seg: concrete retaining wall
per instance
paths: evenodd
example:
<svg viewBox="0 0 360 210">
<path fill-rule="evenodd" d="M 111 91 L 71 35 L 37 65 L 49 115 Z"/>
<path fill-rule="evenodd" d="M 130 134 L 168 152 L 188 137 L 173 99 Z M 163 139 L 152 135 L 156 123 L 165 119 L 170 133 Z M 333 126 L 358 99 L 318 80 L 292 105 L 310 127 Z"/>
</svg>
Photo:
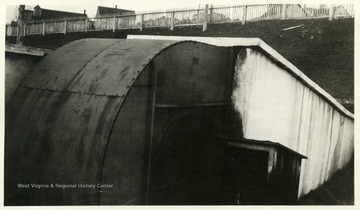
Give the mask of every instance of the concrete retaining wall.
<svg viewBox="0 0 360 210">
<path fill-rule="evenodd" d="M 263 140 L 271 139 L 284 145 L 302 154 L 306 155 L 308 159 L 303 161 L 300 180 L 299 196 L 303 195 L 319 186 L 331 177 L 335 171 L 345 166 L 349 161 L 353 154 L 354 128 L 354 122 L 353 118 L 342 113 L 334 106 L 328 103 L 328 99 L 321 96 L 310 87 L 300 81 L 272 59 L 265 55 L 257 48 L 248 48 L 239 53 L 235 73 L 236 77 L 235 82 L 236 87 L 233 92 L 232 98 L 236 108 L 243 121 L 244 138 Z"/>
</svg>

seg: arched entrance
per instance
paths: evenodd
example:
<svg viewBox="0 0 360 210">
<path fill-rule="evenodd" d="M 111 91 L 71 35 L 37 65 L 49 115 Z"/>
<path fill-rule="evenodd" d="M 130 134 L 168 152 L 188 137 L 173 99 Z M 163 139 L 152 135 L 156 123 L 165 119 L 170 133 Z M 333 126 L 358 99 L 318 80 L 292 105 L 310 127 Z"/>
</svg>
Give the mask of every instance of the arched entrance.
<svg viewBox="0 0 360 210">
<path fill-rule="evenodd" d="M 239 205 L 288 204 L 296 201 L 299 171 L 294 170 L 300 167 L 303 156 L 280 144 L 269 141 L 253 140 L 239 137 L 233 138 L 224 136 L 231 136 L 231 131 L 224 129 L 224 125 L 229 128 L 234 121 L 225 111 L 216 113 L 214 109 L 206 109 L 196 108 L 181 112 L 172 111 L 174 117 L 165 124 L 161 136 L 154 140 L 151 160 L 148 204 L 167 205 Z"/>
<path fill-rule="evenodd" d="M 151 166 L 150 193 L 149 204 L 218 204 L 221 200 L 221 195 L 223 183 L 223 178 L 225 155 L 225 146 L 222 142 L 217 140 L 216 135 L 217 129 L 215 123 L 209 116 L 199 113 L 194 113 L 178 117 L 170 123 L 164 131 L 162 136 L 154 146 Z"/>
</svg>

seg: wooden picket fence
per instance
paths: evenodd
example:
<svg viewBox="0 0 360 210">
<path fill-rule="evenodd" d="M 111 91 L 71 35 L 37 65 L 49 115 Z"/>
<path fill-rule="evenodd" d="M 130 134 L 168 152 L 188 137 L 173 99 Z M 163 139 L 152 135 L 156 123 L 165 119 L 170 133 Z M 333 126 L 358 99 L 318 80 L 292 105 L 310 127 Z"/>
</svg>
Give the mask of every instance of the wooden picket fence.
<svg viewBox="0 0 360 210">
<path fill-rule="evenodd" d="M 168 28 L 172 30 L 176 27 L 182 26 L 199 25 L 203 25 L 203 32 L 207 29 L 208 24 L 233 23 L 239 22 L 244 23 L 265 20 L 297 19 L 312 18 L 329 18 L 329 20 L 336 18 L 354 18 L 354 5 L 350 4 L 294 4 L 260 4 L 258 5 L 237 5 L 211 6 L 207 5 L 193 9 L 177 9 L 164 11 L 148 12 L 130 15 L 114 16 L 87 18 L 77 18 L 27 22 L 24 26 L 24 36 L 29 35 L 42 35 L 58 33 L 63 33 L 96 31 L 111 30 L 113 31 L 127 29 L 142 29 L 155 27 L 162 28 Z M 19 30 L 17 25 L 10 24 L 6 26 L 6 36 L 17 36 Z"/>
</svg>

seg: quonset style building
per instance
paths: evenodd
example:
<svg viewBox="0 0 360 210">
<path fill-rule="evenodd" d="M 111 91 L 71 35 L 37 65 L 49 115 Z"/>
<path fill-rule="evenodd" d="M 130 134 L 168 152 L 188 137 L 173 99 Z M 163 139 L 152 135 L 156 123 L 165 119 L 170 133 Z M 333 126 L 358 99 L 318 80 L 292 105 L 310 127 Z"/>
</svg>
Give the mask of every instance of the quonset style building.
<svg viewBox="0 0 360 210">
<path fill-rule="evenodd" d="M 353 155 L 354 127 L 353 115 L 279 54 L 258 38 L 241 38 L 143 37 L 133 36 L 127 40 L 105 39 L 84 39 L 67 44 L 44 58 L 23 80 L 8 103 L 6 109 L 5 162 L 5 205 L 144 204 L 284 204 L 295 203 L 297 198 L 316 188 L 331 177 L 334 172 L 347 164 Z M 45 188 L 40 190 L 31 188 L 18 188 L 18 183 L 25 184 L 97 185 L 102 184 L 106 187 L 84 188 Z"/>
</svg>

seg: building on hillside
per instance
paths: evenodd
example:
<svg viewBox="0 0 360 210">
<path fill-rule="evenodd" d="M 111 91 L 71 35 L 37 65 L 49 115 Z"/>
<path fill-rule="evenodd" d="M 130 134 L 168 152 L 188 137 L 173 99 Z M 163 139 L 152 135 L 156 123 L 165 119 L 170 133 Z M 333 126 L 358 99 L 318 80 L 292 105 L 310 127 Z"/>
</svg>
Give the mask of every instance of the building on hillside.
<svg viewBox="0 0 360 210">
<path fill-rule="evenodd" d="M 32 19 L 33 20 L 44 20 L 55 19 L 74 18 L 87 18 L 87 16 L 84 10 L 84 13 L 77 13 L 61 11 L 45 9 L 40 7 L 39 5 L 38 5 L 34 7 L 34 9 Z"/>
<path fill-rule="evenodd" d="M 24 27 L 23 25 L 30 22 L 35 21 L 53 20 L 57 21 L 62 20 L 75 19 L 85 21 L 83 20 L 87 18 L 86 11 L 85 9 L 83 13 L 77 13 L 61 11 L 53 10 L 46 9 L 42 8 L 38 5 L 34 7 L 34 10 L 25 10 L 25 5 L 20 5 L 18 20 L 14 21 L 10 21 L 12 22 L 10 24 L 6 26 L 6 32 L 7 36 L 17 36 L 19 29 Z M 52 29 L 53 33 L 54 29 Z"/>
<path fill-rule="evenodd" d="M 135 14 L 135 11 L 132 10 L 118 9 L 116 4 L 115 8 L 114 8 L 99 6 L 98 7 L 96 15 L 96 17 L 102 17 L 118 15 L 131 15 Z"/>
<path fill-rule="evenodd" d="M 136 22 L 136 20 L 135 11 L 132 10 L 118 9 L 116 4 L 115 8 L 111 8 L 107 7 L 99 6 L 98 7 L 95 20 L 91 23 L 91 28 L 97 30 L 111 30 L 113 29 L 112 18 L 110 18 L 116 16 L 129 15 L 128 17 L 118 18 L 117 18 L 115 23 L 115 27 L 123 29 L 128 28 L 135 26 Z"/>
<path fill-rule="evenodd" d="M 33 19 L 33 15 L 34 11 L 30 10 L 24 10 L 23 15 L 24 20 L 27 21 L 32 21 Z"/>
<path fill-rule="evenodd" d="M 23 10 L 23 20 L 26 22 L 32 21 L 33 19 L 33 15 L 34 11 L 30 10 Z M 11 21 L 10 25 L 13 26 L 17 26 L 18 22 L 17 24 L 17 20 L 13 21 Z"/>
</svg>

